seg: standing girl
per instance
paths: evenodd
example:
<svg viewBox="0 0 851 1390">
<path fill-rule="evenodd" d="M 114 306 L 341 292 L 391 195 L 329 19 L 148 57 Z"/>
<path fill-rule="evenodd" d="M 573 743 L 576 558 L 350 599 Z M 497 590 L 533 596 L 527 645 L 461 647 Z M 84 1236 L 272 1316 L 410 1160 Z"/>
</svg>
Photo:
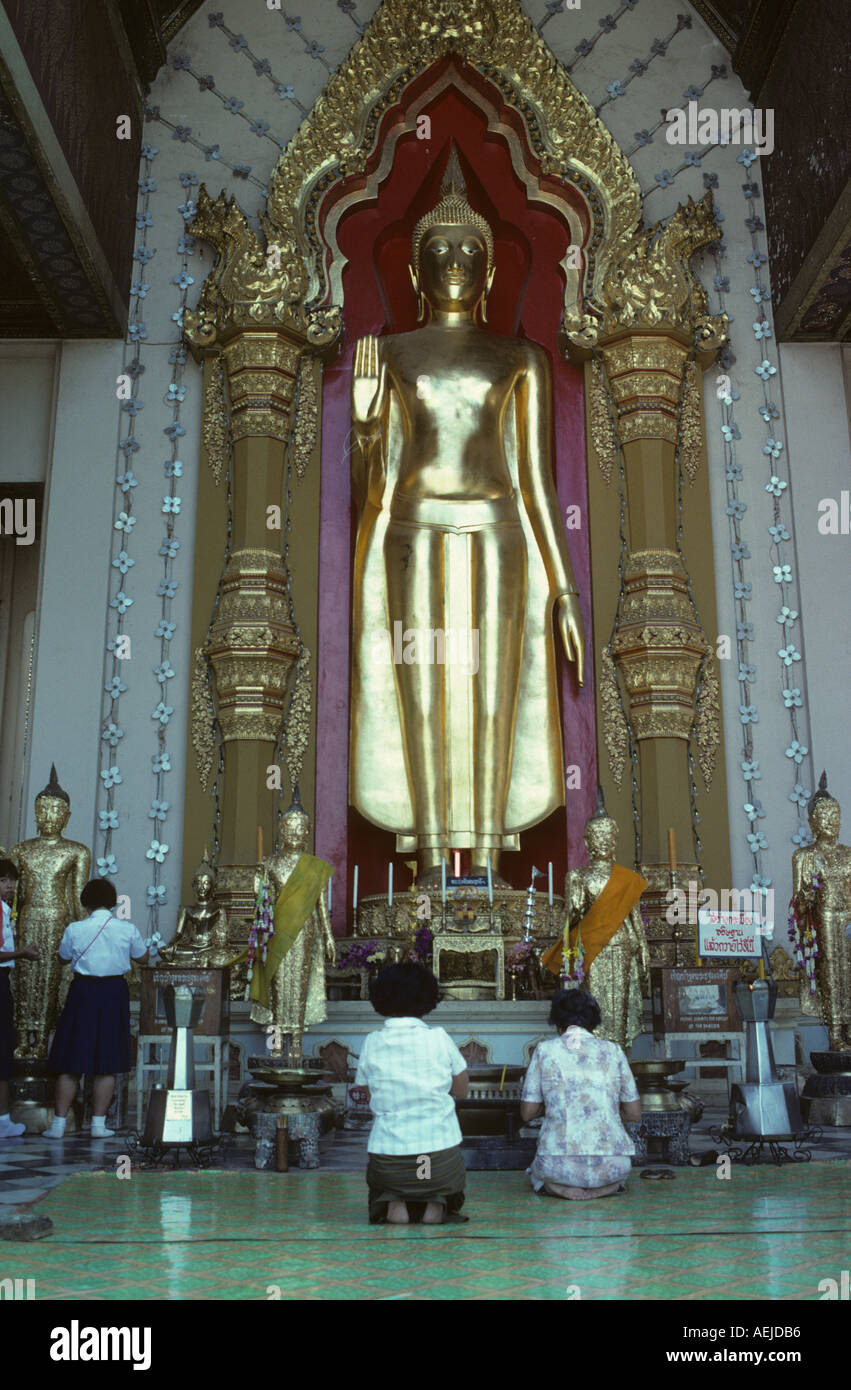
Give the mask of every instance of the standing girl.
<svg viewBox="0 0 851 1390">
<path fill-rule="evenodd" d="M 74 1099 L 81 1073 L 93 1077 L 93 1100 L 92 1137 L 104 1138 L 115 1133 L 105 1127 L 105 1117 L 114 1093 L 115 1074 L 130 1070 L 130 1031 L 129 992 L 125 977 L 133 960 L 146 965 L 149 953 L 135 925 L 112 915 L 117 902 L 115 886 L 106 879 L 91 880 L 81 892 L 81 903 L 90 913 L 86 919 L 69 924 L 60 943 L 58 956 L 73 967 L 74 977 L 50 1048 L 48 1067 L 57 1073 L 55 1115 L 45 1137 L 63 1138 L 67 1114 Z"/>
</svg>

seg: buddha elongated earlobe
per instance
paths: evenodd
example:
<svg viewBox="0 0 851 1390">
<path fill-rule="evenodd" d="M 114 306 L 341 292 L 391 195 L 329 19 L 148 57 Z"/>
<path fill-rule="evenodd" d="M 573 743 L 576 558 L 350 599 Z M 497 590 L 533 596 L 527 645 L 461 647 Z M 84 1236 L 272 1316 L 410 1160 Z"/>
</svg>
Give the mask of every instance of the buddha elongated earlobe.
<svg viewBox="0 0 851 1390">
<path fill-rule="evenodd" d="M 425 300 L 419 284 L 418 275 L 412 264 L 409 264 L 408 268 L 411 281 L 417 300 L 417 322 L 423 322 L 426 314 L 425 305 Z"/>
<path fill-rule="evenodd" d="M 495 267 L 492 267 L 488 274 L 486 284 L 479 305 L 482 324 L 487 324 L 487 311 L 486 313 L 487 299 L 493 283 Z"/>
</svg>

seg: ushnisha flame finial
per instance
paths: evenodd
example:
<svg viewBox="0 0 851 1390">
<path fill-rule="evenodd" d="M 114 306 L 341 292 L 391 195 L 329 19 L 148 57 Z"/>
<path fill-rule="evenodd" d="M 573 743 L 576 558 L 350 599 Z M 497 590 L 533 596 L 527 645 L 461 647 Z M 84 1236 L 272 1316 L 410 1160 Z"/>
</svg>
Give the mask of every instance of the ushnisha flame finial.
<svg viewBox="0 0 851 1390">
<path fill-rule="evenodd" d="M 415 226 L 412 241 L 412 263 L 415 270 L 419 271 L 419 252 L 422 241 L 427 231 L 434 226 L 472 226 L 480 233 L 486 245 L 489 271 L 493 265 L 494 257 L 493 233 L 487 221 L 471 207 L 466 198 L 466 185 L 454 141 L 451 146 L 441 185 L 441 198 L 434 208 L 420 219 Z"/>
<path fill-rule="evenodd" d="M 38 795 L 62 800 L 70 806 L 70 795 L 59 785 L 55 764 L 51 763 L 50 781 Z"/>
</svg>

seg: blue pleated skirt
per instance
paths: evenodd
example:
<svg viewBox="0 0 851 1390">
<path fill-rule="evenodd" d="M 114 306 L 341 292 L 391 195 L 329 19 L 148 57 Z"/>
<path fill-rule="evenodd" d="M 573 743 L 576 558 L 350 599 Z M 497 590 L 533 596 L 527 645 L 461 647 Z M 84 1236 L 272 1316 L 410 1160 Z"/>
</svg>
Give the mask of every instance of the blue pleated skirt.
<svg viewBox="0 0 851 1390">
<path fill-rule="evenodd" d="M 10 1080 L 13 1073 L 14 1039 L 13 1002 L 9 979 L 11 972 L 8 968 L 0 968 L 0 1080 Z"/>
<path fill-rule="evenodd" d="M 75 974 L 55 1032 L 48 1059 L 48 1066 L 53 1072 L 92 1075 L 121 1073 L 130 1070 L 130 1018 L 128 985 L 124 976 L 98 977 Z"/>
</svg>

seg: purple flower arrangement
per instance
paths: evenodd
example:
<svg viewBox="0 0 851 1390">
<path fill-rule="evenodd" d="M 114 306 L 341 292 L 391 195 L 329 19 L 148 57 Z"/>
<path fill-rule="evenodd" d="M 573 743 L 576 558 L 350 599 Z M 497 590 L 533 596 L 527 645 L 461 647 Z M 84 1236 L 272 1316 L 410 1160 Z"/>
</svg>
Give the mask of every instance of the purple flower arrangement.
<svg viewBox="0 0 851 1390">
<path fill-rule="evenodd" d="M 268 941 L 274 933 L 274 926 L 269 881 L 265 876 L 257 895 L 254 918 L 249 936 L 248 963 L 246 974 L 247 983 L 244 996 L 246 1000 L 250 997 L 250 983 L 253 977 L 255 960 L 259 954 L 261 962 L 265 962 L 267 955 L 267 947 Z"/>
<path fill-rule="evenodd" d="M 520 941 L 513 946 L 506 955 L 505 963 L 509 968 L 518 969 L 523 967 L 531 961 L 533 954 L 533 946 L 531 942 L 524 941 Z"/>
<path fill-rule="evenodd" d="M 378 941 L 356 941 L 340 960 L 337 968 L 341 970 L 368 969 L 373 958 L 378 950 Z"/>
<path fill-rule="evenodd" d="M 432 949 L 433 933 L 427 925 L 423 924 L 415 933 L 413 948 L 410 954 L 410 959 L 416 963 L 427 964 L 431 962 L 433 953 Z"/>
</svg>

